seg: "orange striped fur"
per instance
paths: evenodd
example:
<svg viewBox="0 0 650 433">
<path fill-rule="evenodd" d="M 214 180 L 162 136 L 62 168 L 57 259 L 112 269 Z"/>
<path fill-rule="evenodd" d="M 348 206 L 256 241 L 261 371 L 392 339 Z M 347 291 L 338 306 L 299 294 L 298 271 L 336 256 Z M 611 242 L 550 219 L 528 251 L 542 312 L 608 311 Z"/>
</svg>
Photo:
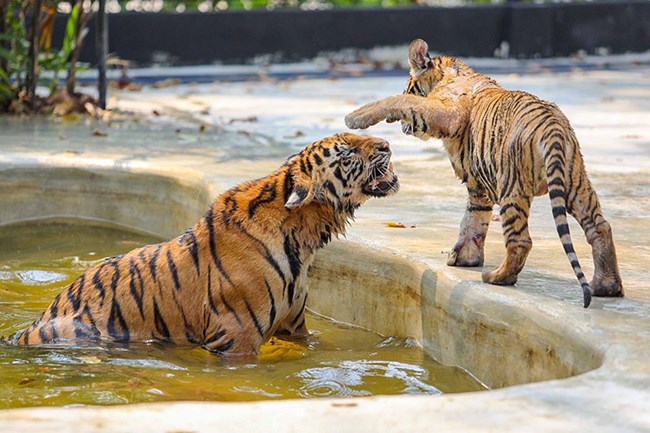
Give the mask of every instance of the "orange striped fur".
<svg viewBox="0 0 650 433">
<path fill-rule="evenodd" d="M 528 228 L 528 216 L 533 197 L 549 193 L 555 224 L 566 254 L 582 287 L 585 307 L 589 305 L 592 296 L 624 296 L 610 224 L 603 217 L 596 193 L 587 177 L 578 142 L 568 120 L 555 104 L 540 99 L 526 92 L 505 90 L 490 78 L 474 71 L 455 57 L 429 57 L 426 41 L 414 40 L 409 47 L 410 76 L 404 94 L 383 99 L 364 106 L 346 116 L 346 124 L 351 128 L 366 128 L 383 120 L 388 122 L 401 121 L 403 132 L 424 139 L 434 137 L 442 140 L 456 174 L 467 187 L 469 197 L 458 240 L 449 255 L 447 264 L 451 266 L 482 266 L 484 259 L 484 243 L 494 204 L 499 205 L 507 253 L 498 269 L 483 272 L 483 282 L 502 285 L 514 285 L 532 246 Z M 567 222 L 567 211 L 578 221 L 592 247 L 595 269 L 591 283 L 587 282 L 573 247 Z"/>
<path fill-rule="evenodd" d="M 238 185 L 218 197 L 199 222 L 179 236 L 166 242 L 136 249 L 121 256 L 106 259 L 83 274 L 61 293 L 32 325 L 11 339 L 18 344 L 54 344 L 74 340 L 93 340 L 105 338 L 122 342 L 156 340 L 197 344 L 212 352 L 231 355 L 257 354 L 261 344 L 275 334 L 302 336 L 307 334 L 304 317 L 307 292 L 305 285 L 306 274 L 316 251 L 329 242 L 332 236 L 342 234 L 357 208 L 370 197 L 381 197 L 395 192 L 399 186 L 390 161 L 391 152 L 388 143 L 381 139 L 342 133 L 315 142 L 293 157 L 271 175 Z"/>
</svg>

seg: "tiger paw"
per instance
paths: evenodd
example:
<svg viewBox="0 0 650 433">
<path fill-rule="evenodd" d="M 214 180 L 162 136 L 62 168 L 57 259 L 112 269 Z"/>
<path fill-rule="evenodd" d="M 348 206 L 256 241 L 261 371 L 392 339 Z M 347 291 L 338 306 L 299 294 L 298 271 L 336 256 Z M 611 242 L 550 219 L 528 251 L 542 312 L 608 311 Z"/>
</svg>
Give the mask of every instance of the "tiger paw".
<svg viewBox="0 0 650 433">
<path fill-rule="evenodd" d="M 410 124 L 403 121 L 401 122 L 401 126 L 402 132 L 406 135 L 414 135 L 414 133 L 413 126 Z"/>
<path fill-rule="evenodd" d="M 385 118 L 376 107 L 374 103 L 371 103 L 363 106 L 345 116 L 345 122 L 348 128 L 353 129 L 364 129 L 377 123 L 378 123 Z"/>
<path fill-rule="evenodd" d="M 472 267 L 482 266 L 484 261 L 484 242 L 485 236 L 482 234 L 478 234 L 471 237 L 466 237 L 462 238 L 457 242 L 449 253 L 447 261 L 447 266 Z"/>
<path fill-rule="evenodd" d="M 620 278 L 611 277 L 609 278 L 595 278 L 590 282 L 590 286 L 592 290 L 594 296 L 601 297 L 624 297 L 624 292 L 623 287 L 621 283 Z"/>
<path fill-rule="evenodd" d="M 507 273 L 501 270 L 501 268 L 498 268 L 492 271 L 486 271 L 482 273 L 482 279 L 484 283 L 507 286 L 505 285 L 514 285 L 517 281 L 518 275 L 516 274 Z"/>
</svg>

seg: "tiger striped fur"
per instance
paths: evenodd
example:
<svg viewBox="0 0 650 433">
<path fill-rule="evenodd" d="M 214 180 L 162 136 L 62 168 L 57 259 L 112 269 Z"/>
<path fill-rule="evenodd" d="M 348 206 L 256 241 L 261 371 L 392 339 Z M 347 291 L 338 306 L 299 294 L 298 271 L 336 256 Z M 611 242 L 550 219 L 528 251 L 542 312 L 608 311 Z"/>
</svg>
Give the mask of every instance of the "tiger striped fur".
<svg viewBox="0 0 650 433">
<path fill-rule="evenodd" d="M 14 335 L 11 340 L 20 345 L 63 343 L 67 341 L 106 339 L 122 342 L 153 340 L 197 344 L 212 352 L 231 355 L 248 355 L 258 353 L 260 345 L 275 334 L 305 336 L 307 332 L 304 316 L 307 293 L 304 281 L 316 251 L 328 243 L 332 237 L 344 232 L 356 209 L 370 197 L 381 197 L 394 193 L 399 186 L 390 161 L 391 151 L 388 143 L 382 139 L 342 133 L 315 142 L 293 157 L 271 175 L 241 184 L 227 191 L 217 198 L 199 222 L 179 236 L 164 243 L 142 247 L 120 256 L 106 259 L 83 274 L 61 293 L 32 325 Z"/>
<path fill-rule="evenodd" d="M 484 243 L 494 204 L 499 205 L 507 253 L 499 268 L 482 274 L 483 282 L 502 285 L 514 285 L 532 246 L 527 224 L 532 197 L 549 193 L 555 224 L 565 252 L 582 287 L 585 307 L 590 304 L 591 296 L 624 296 L 610 224 L 603 217 L 597 196 L 587 176 L 576 136 L 567 119 L 555 104 L 544 101 L 526 92 L 505 90 L 490 78 L 474 71 L 455 57 L 429 57 L 426 41 L 414 40 L 409 47 L 410 76 L 404 94 L 367 104 L 346 116 L 346 123 L 351 129 L 366 128 L 383 120 L 388 122 L 401 121 L 403 132 L 424 139 L 434 137 L 442 140 L 456 175 L 466 184 L 469 196 L 467 208 L 461 223 L 459 238 L 449 255 L 447 264 L 451 266 L 483 266 Z M 579 222 L 592 249 L 595 269 L 591 283 L 587 282 L 573 247 L 567 222 L 567 211 Z"/>
</svg>

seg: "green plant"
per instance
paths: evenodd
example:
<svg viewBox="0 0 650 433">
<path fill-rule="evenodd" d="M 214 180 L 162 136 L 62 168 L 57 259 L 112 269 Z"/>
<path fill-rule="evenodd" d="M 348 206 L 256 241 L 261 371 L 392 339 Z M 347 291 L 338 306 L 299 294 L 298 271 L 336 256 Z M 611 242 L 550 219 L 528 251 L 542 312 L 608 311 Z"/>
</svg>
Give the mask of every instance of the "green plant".
<svg viewBox="0 0 650 433">
<path fill-rule="evenodd" d="M 39 55 L 39 64 L 44 72 L 49 72 L 47 79 L 41 80 L 41 84 L 46 85 L 49 89 L 52 96 L 58 89 L 60 78 L 63 73 L 67 73 L 66 82 L 66 88 L 69 94 L 73 94 L 76 80 L 76 71 L 87 67 L 87 65 L 78 61 L 81 45 L 88 31 L 86 26 L 90 13 L 83 11 L 82 2 L 79 1 L 74 4 L 66 22 L 66 28 L 61 47 L 59 50 L 52 52 L 48 49 Z"/>
<path fill-rule="evenodd" d="M 0 111 L 7 108 L 10 102 L 17 97 L 20 90 L 24 89 L 28 62 L 28 43 L 25 30 L 23 12 L 21 7 L 22 3 L 20 0 L 0 0 L 3 4 L 2 13 L 0 17 L 2 20 L 2 32 L 0 32 Z"/>
<path fill-rule="evenodd" d="M 8 110 L 13 100 L 29 103 L 31 110 L 38 111 L 34 93 L 37 82 L 49 89 L 49 97 L 53 96 L 59 89 L 61 74 L 67 73 L 65 86 L 69 96 L 75 95 L 76 71 L 86 66 L 79 62 L 79 55 L 84 38 L 87 33 L 87 22 L 92 14 L 84 9 L 82 0 L 76 0 L 67 19 L 66 29 L 60 49 L 51 50 L 51 38 L 56 4 L 44 4 L 42 8 L 38 6 L 39 13 L 35 17 L 33 7 L 41 2 L 25 0 L 0 0 L 0 112 Z M 25 17 L 31 15 L 32 24 L 28 26 Z"/>
</svg>

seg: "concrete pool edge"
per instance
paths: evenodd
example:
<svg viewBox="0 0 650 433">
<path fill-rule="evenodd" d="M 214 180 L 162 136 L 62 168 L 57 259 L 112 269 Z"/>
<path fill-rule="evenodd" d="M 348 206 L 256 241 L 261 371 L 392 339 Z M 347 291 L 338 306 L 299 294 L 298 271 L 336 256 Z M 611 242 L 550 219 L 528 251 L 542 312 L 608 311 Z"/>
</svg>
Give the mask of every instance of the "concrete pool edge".
<svg viewBox="0 0 650 433">
<path fill-rule="evenodd" d="M 625 425 L 634 430 L 650 425 L 650 421 L 643 413 L 643 401 L 650 397 L 650 373 L 640 363 L 647 358 L 648 349 L 637 347 L 630 332 L 619 333 L 615 328 L 606 328 L 616 322 L 610 317 L 606 323 L 594 324 L 593 312 L 556 300 L 539 300 L 511 289 L 496 288 L 478 283 L 466 271 L 420 264 L 386 251 L 373 251 L 366 246 L 337 242 L 319 256 L 312 271 L 311 292 L 314 298 L 326 276 L 327 260 L 337 259 L 354 267 L 354 259 L 377 257 L 389 268 L 411 269 L 412 275 L 404 276 L 426 284 L 414 285 L 406 297 L 415 302 L 421 294 L 416 291 L 421 288 L 435 305 L 454 305 L 457 311 L 474 313 L 477 318 L 499 318 L 494 309 L 501 305 L 513 320 L 527 320 L 538 328 L 552 327 L 558 335 L 580 344 L 589 356 L 584 366 L 571 373 L 583 373 L 599 365 L 595 370 L 571 378 L 510 387 L 491 392 L 437 397 L 378 397 L 348 400 L 320 400 L 255 403 L 162 403 L 109 407 L 11 409 L 0 411 L 0 424 L 12 432 L 33 431 L 46 425 L 48 430 L 119 431 L 161 431 L 196 431 L 248 431 L 289 430 L 301 426 L 310 431 L 377 431 L 381 428 L 393 431 L 412 431 L 432 428 L 465 431 L 493 430 L 520 431 L 522 421 L 529 428 L 547 431 L 620 431 Z M 447 360 L 441 354 L 439 333 L 420 331 L 425 350 L 446 363 L 464 355 L 461 344 Z M 69 169 L 71 164 L 50 159 L 36 164 L 16 162 L 0 165 L 0 170 L 34 168 Z M 125 172 L 177 177 L 186 171 L 166 172 L 145 167 Z M 503 370 L 514 370 L 498 358 L 484 353 L 478 357 L 484 363 L 495 363 Z M 192 182 L 192 188 L 205 188 L 201 201 L 212 195 L 211 187 L 198 176 Z M 510 385 L 519 381 L 511 379 L 494 379 L 492 386 Z M 84 170 L 90 172 L 116 169 L 86 164 Z M 436 316 L 420 309 L 419 323 Z M 501 346 L 495 346 L 495 354 L 508 352 Z M 336 307 L 354 304 L 327 301 Z M 437 290 L 427 289 L 432 278 Z M 405 317 L 414 312 L 405 309 Z M 387 284 L 383 289 L 392 290 Z"/>
</svg>

